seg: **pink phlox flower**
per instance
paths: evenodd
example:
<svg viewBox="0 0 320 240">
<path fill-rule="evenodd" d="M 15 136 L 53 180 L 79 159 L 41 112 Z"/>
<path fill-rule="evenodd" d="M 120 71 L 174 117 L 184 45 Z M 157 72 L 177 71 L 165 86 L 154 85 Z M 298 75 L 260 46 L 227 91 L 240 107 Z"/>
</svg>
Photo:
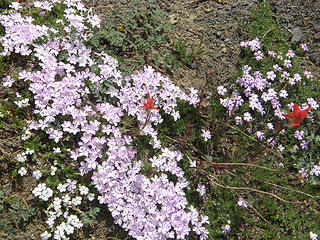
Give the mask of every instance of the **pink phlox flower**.
<svg viewBox="0 0 320 240">
<path fill-rule="evenodd" d="M 247 208 L 248 207 L 248 203 L 247 205 L 246 200 L 245 202 L 243 198 L 239 198 L 238 202 L 237 203 L 240 207 Z"/>
<path fill-rule="evenodd" d="M 301 44 L 300 46 L 303 51 L 309 51 L 309 49 L 307 45 L 308 44 Z"/>
</svg>

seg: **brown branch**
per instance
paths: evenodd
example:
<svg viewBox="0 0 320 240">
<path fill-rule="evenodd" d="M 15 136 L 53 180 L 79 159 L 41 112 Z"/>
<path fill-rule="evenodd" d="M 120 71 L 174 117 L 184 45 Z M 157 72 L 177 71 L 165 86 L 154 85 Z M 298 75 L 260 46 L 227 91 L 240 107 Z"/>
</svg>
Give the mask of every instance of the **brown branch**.
<svg viewBox="0 0 320 240">
<path fill-rule="evenodd" d="M 256 192 L 267 195 L 271 196 L 283 202 L 296 204 L 300 204 L 303 202 L 295 201 L 296 202 L 290 201 L 283 199 L 275 194 L 271 193 L 256 189 L 247 187 L 233 187 L 225 185 L 220 184 L 212 179 L 217 179 L 211 174 L 206 173 L 206 174 L 209 178 L 210 181 L 214 184 L 222 188 L 237 190 L 244 190 Z"/>
<path fill-rule="evenodd" d="M 275 169 L 274 169 L 266 167 L 265 167 L 258 165 L 247 163 L 211 163 L 211 164 L 216 166 L 214 167 L 219 167 L 219 165 L 240 166 L 255 167 L 268 170 L 271 171 L 276 171 L 274 172 L 280 171 Z"/>
</svg>

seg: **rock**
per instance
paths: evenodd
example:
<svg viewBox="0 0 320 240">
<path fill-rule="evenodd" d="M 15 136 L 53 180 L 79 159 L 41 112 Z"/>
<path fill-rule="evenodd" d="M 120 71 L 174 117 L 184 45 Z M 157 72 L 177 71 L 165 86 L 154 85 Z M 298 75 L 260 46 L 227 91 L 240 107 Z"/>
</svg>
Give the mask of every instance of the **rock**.
<svg viewBox="0 0 320 240">
<path fill-rule="evenodd" d="M 302 38 L 302 33 L 303 35 L 301 28 L 299 27 L 295 27 L 292 31 L 292 37 L 291 41 L 293 44 L 298 43 L 300 42 Z"/>
<path fill-rule="evenodd" d="M 194 62 L 190 65 L 191 70 L 192 69 L 196 69 L 198 66 L 198 64 Z"/>
<path fill-rule="evenodd" d="M 310 59 L 313 63 L 315 63 L 316 66 L 320 66 L 320 54 L 316 53 L 311 54 L 309 55 Z"/>
<path fill-rule="evenodd" d="M 320 24 L 316 23 L 314 23 L 313 26 L 316 32 L 320 32 Z"/>
<path fill-rule="evenodd" d="M 314 38 L 316 41 L 320 41 L 320 32 L 314 34 Z"/>
<path fill-rule="evenodd" d="M 174 15 L 170 15 L 169 18 L 168 16 L 170 24 L 174 25 L 175 24 L 178 22 L 178 15 L 176 14 L 172 14 Z"/>
<path fill-rule="evenodd" d="M 3 191 L 6 196 L 10 195 L 13 190 L 13 187 L 11 183 L 9 183 L 3 186 Z"/>
</svg>

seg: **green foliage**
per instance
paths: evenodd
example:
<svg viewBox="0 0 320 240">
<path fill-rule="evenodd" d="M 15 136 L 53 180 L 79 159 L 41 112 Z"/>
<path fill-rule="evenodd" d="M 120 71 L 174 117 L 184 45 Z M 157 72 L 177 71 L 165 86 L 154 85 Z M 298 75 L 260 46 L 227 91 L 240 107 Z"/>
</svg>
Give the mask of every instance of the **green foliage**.
<svg viewBox="0 0 320 240">
<path fill-rule="evenodd" d="M 202 34 L 201 36 L 199 45 L 195 48 L 190 47 L 189 49 L 187 42 L 183 39 L 179 39 L 171 44 L 171 46 L 178 59 L 183 63 L 189 66 L 198 58 L 205 55 L 213 55 L 213 53 L 205 50 L 205 46 L 204 45 L 203 40 L 204 35 Z"/>
<path fill-rule="evenodd" d="M 134 1 L 130 1 L 128 8 L 121 12 L 117 6 L 116 6 L 110 21 L 104 26 L 102 30 L 97 31 L 88 42 L 93 47 L 100 52 L 106 52 L 110 55 L 118 59 L 120 63 L 120 69 L 126 73 L 130 73 L 144 65 L 151 63 L 155 64 L 158 67 L 161 63 L 164 68 L 174 67 L 178 64 L 176 60 L 169 52 L 157 50 L 168 41 L 167 31 L 173 27 L 165 21 L 165 15 L 163 11 L 161 11 L 153 1 L 142 2 L 138 0 Z"/>
<path fill-rule="evenodd" d="M 28 206 L 20 200 L 15 198 L 9 198 L 5 197 L 3 192 L 0 189 L 0 231 L 4 231 L 6 234 L 14 236 L 16 231 L 21 229 L 32 217 L 36 215 L 38 210 L 34 207 Z"/>
<path fill-rule="evenodd" d="M 247 21 L 243 23 L 245 30 L 249 33 L 251 37 L 255 38 L 257 37 L 261 40 L 266 51 L 271 50 L 280 51 L 284 52 L 287 51 L 290 45 L 289 36 L 278 23 L 276 19 L 273 15 L 269 5 L 268 1 L 264 1 L 258 4 L 258 10 L 253 10 L 250 16 Z"/>
<path fill-rule="evenodd" d="M 1 14 L 3 10 L 4 12 L 4 10 L 9 8 L 9 6 L 12 1 L 8 0 L 0 0 L 0 14 Z"/>
<path fill-rule="evenodd" d="M 81 214 L 82 219 L 84 224 L 95 224 L 96 222 L 96 218 L 100 211 L 100 208 L 96 207 L 94 208 L 90 208 L 90 209 L 86 211 L 82 211 Z"/>
<path fill-rule="evenodd" d="M 65 8 L 66 10 L 66 5 L 64 4 L 58 3 L 54 3 L 51 11 L 47 11 L 41 12 L 36 9 L 34 9 L 30 10 L 29 14 L 34 18 L 33 23 L 37 25 L 43 25 L 43 24 L 51 27 L 54 26 L 56 26 L 56 21 L 59 19 L 63 19 L 63 15 Z"/>
<path fill-rule="evenodd" d="M 257 36 L 262 40 L 262 49 L 266 51 L 273 50 L 284 55 L 287 53 L 288 49 L 292 49 L 299 54 L 300 50 L 297 46 L 291 46 L 289 37 L 277 22 L 273 15 L 267 2 L 259 3 L 259 11 L 253 11 L 249 20 L 246 28 L 252 37 Z M 308 137 L 305 141 L 309 142 L 308 151 L 294 151 L 293 149 L 300 145 L 300 141 L 294 138 L 294 132 L 298 129 L 287 129 L 286 134 L 283 138 L 287 149 L 292 149 L 283 154 L 283 164 L 294 164 L 298 170 L 302 168 L 309 170 L 318 162 L 318 157 L 320 153 L 319 146 L 320 132 L 318 127 L 320 122 L 320 113 L 319 109 L 313 109 L 313 124 L 305 124 L 299 127 L 299 131 L 303 130 Z M 283 81 L 272 85 L 277 92 L 284 88 L 291 96 L 286 103 L 295 102 L 299 105 L 306 103 L 308 98 L 314 98 L 320 95 L 317 78 L 309 79 L 302 77 L 302 82 L 293 86 Z M 277 58 L 267 57 L 260 61 L 255 61 L 253 54 L 247 49 L 242 52 L 241 65 L 251 65 L 254 71 L 258 70 L 264 75 L 272 68 L 273 64 L 281 64 L 281 60 Z M 299 73 L 301 77 L 304 75 L 301 66 L 306 66 L 309 64 L 307 59 L 300 53 L 301 55 L 292 59 L 292 67 L 286 70 L 292 77 L 295 73 Z M 272 121 L 272 117 L 268 113 L 261 119 L 261 123 Z M 317 177 L 313 176 L 310 179 L 311 183 L 317 185 L 319 181 Z"/>
</svg>

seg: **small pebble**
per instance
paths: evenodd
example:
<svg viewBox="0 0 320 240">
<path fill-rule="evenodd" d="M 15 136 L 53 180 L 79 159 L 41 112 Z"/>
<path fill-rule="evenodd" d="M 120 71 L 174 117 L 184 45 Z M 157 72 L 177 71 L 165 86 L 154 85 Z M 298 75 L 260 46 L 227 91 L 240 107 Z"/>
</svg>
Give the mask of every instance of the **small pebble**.
<svg viewBox="0 0 320 240">
<path fill-rule="evenodd" d="M 175 24 L 178 22 L 178 15 L 176 14 L 172 14 L 174 15 L 170 15 L 169 18 L 168 16 L 170 24 L 174 25 Z"/>
<path fill-rule="evenodd" d="M 320 40 L 320 33 L 319 32 L 314 34 L 314 38 L 317 42 L 318 41 Z"/>
<path fill-rule="evenodd" d="M 316 32 L 320 32 L 320 24 L 316 23 L 313 24 L 313 25 Z"/>
<path fill-rule="evenodd" d="M 301 28 L 299 27 L 295 27 L 292 31 L 292 37 L 291 42 L 294 43 L 299 43 L 301 41 L 303 33 L 302 32 Z"/>
</svg>

